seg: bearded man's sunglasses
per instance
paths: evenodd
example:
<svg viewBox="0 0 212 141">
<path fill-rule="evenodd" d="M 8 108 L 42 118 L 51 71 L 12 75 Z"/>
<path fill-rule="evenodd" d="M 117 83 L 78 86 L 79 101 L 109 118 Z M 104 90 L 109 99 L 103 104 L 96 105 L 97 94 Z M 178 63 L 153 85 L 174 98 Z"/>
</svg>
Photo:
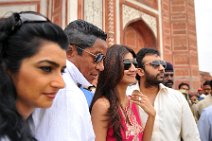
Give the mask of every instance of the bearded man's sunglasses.
<svg viewBox="0 0 212 141">
<path fill-rule="evenodd" d="M 165 70 L 166 66 L 167 68 L 167 63 L 165 61 L 159 60 L 154 60 L 154 61 L 144 64 L 145 65 L 149 65 L 156 69 L 160 67 L 161 64 Z"/>
</svg>

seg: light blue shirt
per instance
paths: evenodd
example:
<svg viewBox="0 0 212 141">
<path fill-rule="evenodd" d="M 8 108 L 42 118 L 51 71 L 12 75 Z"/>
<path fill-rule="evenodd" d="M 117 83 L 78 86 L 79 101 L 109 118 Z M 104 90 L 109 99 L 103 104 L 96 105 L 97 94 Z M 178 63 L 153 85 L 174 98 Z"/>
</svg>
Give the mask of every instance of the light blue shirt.
<svg viewBox="0 0 212 141">
<path fill-rule="evenodd" d="M 92 92 L 85 88 L 81 87 L 80 88 L 84 94 L 87 101 L 88 107 L 90 106 L 94 95 Z"/>
<path fill-rule="evenodd" d="M 198 127 L 200 135 L 201 141 L 212 141 L 212 106 L 210 106 L 204 109 L 203 110 L 201 114 L 201 116 L 198 122 Z"/>
</svg>

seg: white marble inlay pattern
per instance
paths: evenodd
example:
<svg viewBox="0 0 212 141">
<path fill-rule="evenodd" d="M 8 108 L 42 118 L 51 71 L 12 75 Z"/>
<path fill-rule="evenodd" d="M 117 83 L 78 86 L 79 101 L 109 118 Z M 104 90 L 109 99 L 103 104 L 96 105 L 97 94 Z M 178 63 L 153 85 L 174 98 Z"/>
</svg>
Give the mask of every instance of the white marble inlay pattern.
<svg viewBox="0 0 212 141">
<path fill-rule="evenodd" d="M 137 19 L 142 19 L 150 28 L 153 32 L 156 38 L 157 36 L 157 23 L 156 18 L 143 12 L 137 10 L 125 5 L 123 5 L 123 30 L 125 26 L 130 22 Z"/>
<path fill-rule="evenodd" d="M 0 17 L 4 17 L 7 16 L 5 17 L 10 16 L 13 12 L 28 11 L 37 11 L 36 8 L 37 10 L 37 5 L 4 5 L 6 6 L 1 6 L 0 9 Z"/>
<path fill-rule="evenodd" d="M 87 21 L 92 23 L 102 29 L 102 11 L 103 13 L 102 8 L 103 8 L 102 5 L 102 0 L 84 0 L 84 19 Z"/>
</svg>

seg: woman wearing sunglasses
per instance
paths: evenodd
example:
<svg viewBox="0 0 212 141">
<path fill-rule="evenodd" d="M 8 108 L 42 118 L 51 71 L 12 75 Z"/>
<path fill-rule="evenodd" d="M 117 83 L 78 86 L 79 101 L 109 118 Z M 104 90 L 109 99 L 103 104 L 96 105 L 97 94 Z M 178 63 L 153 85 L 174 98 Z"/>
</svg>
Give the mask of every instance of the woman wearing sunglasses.
<svg viewBox="0 0 212 141">
<path fill-rule="evenodd" d="M 65 62 L 66 56 L 65 51 L 68 45 L 66 35 L 60 27 L 52 23 L 45 17 L 35 12 L 22 12 L 18 13 L 14 13 L 9 17 L 0 19 L 0 92 L 0 141 L 29 141 L 36 140 L 31 134 L 29 126 L 31 126 L 31 114 L 36 107 L 47 108 L 51 106 L 58 90 L 64 87 L 64 82 L 61 75 L 65 67 Z"/>
<path fill-rule="evenodd" d="M 104 61 L 104 70 L 100 74 L 98 80 L 96 92 L 90 107 L 91 115 L 95 133 L 96 135 L 96 141 L 123 141 L 121 140 L 130 141 L 149 141 L 151 138 L 152 130 L 156 113 L 153 107 L 149 101 L 145 96 L 140 94 L 141 97 L 137 97 L 137 100 L 131 100 L 126 94 L 127 86 L 135 82 L 136 78 L 135 79 L 137 68 L 136 69 L 137 63 L 135 59 L 135 54 L 132 49 L 122 45 L 114 45 L 107 50 L 106 57 Z M 142 123 L 141 119 L 139 115 L 138 108 L 143 108 L 145 112 L 149 113 L 149 117 L 145 129 L 142 128 Z M 142 97 L 142 101 L 140 100 Z"/>
</svg>

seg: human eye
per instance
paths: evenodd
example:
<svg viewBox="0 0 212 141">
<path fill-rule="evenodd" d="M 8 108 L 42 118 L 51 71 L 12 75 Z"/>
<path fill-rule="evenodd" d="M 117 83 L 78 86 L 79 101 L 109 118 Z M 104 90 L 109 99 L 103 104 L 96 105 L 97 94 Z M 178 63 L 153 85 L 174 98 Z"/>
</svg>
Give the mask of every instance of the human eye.
<svg viewBox="0 0 212 141">
<path fill-rule="evenodd" d="M 61 74 L 65 73 L 65 68 L 64 68 L 62 69 L 61 70 Z"/>
<path fill-rule="evenodd" d="M 41 66 L 40 69 L 45 72 L 51 72 L 52 70 L 53 69 L 49 66 Z"/>
</svg>

